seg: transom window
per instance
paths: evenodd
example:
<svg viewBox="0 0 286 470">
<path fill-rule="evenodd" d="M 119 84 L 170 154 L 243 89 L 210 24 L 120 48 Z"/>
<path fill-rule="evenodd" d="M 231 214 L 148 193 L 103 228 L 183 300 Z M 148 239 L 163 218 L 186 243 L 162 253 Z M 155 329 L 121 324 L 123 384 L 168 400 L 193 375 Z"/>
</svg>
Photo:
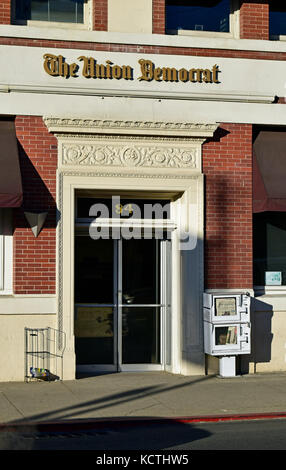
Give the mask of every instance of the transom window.
<svg viewBox="0 0 286 470">
<path fill-rule="evenodd" d="M 207 0 L 203 2 L 196 0 L 166 0 L 166 30 L 168 34 L 177 34 L 181 30 L 204 31 L 214 32 L 229 33 L 230 29 L 231 0 Z"/>
<path fill-rule="evenodd" d="M 15 5 L 15 20 L 22 22 L 30 20 L 39 21 L 84 24 L 84 6 L 85 0 L 16 0 Z"/>
</svg>

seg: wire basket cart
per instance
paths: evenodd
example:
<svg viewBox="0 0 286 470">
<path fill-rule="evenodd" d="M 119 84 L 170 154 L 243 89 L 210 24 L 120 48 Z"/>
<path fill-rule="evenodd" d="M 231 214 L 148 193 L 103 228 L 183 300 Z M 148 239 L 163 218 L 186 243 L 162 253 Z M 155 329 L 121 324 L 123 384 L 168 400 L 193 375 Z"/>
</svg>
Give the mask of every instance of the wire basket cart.
<svg viewBox="0 0 286 470">
<path fill-rule="evenodd" d="M 63 356 L 65 348 L 65 334 L 61 331 L 49 327 L 43 328 L 29 328 L 25 327 L 25 381 L 42 380 L 49 381 L 62 380 L 63 376 Z"/>
</svg>

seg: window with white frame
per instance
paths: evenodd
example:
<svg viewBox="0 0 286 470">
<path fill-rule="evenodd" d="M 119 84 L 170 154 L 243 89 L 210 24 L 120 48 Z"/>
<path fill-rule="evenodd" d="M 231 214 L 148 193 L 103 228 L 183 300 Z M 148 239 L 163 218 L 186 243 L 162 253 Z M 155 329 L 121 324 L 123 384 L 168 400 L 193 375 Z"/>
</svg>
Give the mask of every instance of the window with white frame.
<svg viewBox="0 0 286 470">
<path fill-rule="evenodd" d="M 13 247 L 12 234 L 12 224 L 11 211 L 8 209 L 0 209 L 0 294 L 12 294 L 12 251 Z"/>
<path fill-rule="evenodd" d="M 14 22 L 22 24 L 29 24 L 32 22 L 44 22 L 55 23 L 55 25 L 70 25 L 83 27 L 88 24 L 89 16 L 89 9 L 91 0 L 15 0 L 13 6 L 13 12 Z"/>
<path fill-rule="evenodd" d="M 236 35 L 236 29 L 238 8 L 238 4 L 236 0 L 207 0 L 203 2 L 196 0 L 166 0 L 166 34 L 190 34 L 209 35 L 213 34 L 220 35 Z"/>
</svg>

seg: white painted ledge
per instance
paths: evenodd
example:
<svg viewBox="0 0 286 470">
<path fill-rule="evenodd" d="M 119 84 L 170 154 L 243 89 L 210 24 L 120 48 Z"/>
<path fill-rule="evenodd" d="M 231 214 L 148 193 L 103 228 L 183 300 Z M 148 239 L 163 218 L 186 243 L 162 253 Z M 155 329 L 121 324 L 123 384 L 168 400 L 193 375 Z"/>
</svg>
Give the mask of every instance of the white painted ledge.
<svg viewBox="0 0 286 470">
<path fill-rule="evenodd" d="M 251 93 L 246 94 L 232 93 L 213 93 L 209 92 L 203 93 L 179 92 L 173 93 L 164 91 L 160 92 L 148 91 L 131 92 L 127 89 L 108 89 L 104 90 L 95 88 L 72 87 L 50 86 L 22 85 L 13 85 L 15 84 L 4 85 L 0 84 L 0 93 L 9 93 L 13 92 L 20 93 L 34 93 L 70 95 L 101 96 L 115 96 L 143 98 L 161 99 L 161 98 L 188 100 L 236 102 L 261 103 L 268 104 L 273 103 L 275 96 L 273 95 L 262 95 Z"/>
<path fill-rule="evenodd" d="M 29 39 L 72 41 L 81 42 L 94 42 L 120 44 L 128 44 L 137 45 L 139 53 L 143 51 L 139 47 L 146 45 L 153 46 L 157 46 L 210 49 L 221 49 L 264 52 L 286 52 L 286 41 L 280 41 L 257 40 L 226 38 L 193 36 L 189 34 L 185 36 L 179 35 L 169 35 L 126 33 L 120 33 L 96 31 L 49 27 L 22 26 L 18 25 L 0 25 L 0 37 L 18 38 Z"/>
<path fill-rule="evenodd" d="M 0 296 L 0 315 L 35 315 L 50 314 L 54 315 L 57 311 L 57 300 L 55 295 L 12 295 L 10 296 Z"/>
</svg>

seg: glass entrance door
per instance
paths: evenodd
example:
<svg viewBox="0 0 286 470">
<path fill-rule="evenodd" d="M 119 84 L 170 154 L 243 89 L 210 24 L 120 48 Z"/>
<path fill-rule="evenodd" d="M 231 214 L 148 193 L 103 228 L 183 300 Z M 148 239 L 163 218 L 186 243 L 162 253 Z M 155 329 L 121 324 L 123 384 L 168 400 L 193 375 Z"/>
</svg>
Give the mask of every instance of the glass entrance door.
<svg viewBox="0 0 286 470">
<path fill-rule="evenodd" d="M 94 241 L 89 236 L 83 235 L 75 236 L 75 320 L 74 324 L 76 359 L 78 365 L 90 365 L 94 364 L 111 365 L 115 364 L 115 322 L 116 318 L 115 313 L 116 306 L 115 301 L 114 267 L 114 244 L 113 240 L 106 240 L 102 239 Z"/>
<path fill-rule="evenodd" d="M 121 324 L 121 360 L 122 366 L 125 364 L 159 364 L 161 360 L 160 339 L 161 325 L 161 284 L 160 280 L 161 276 L 161 264 L 160 241 L 155 239 L 133 239 L 120 241 L 119 256 L 121 268 L 121 279 L 119 276 L 119 304 Z"/>
<path fill-rule="evenodd" d="M 95 240 L 84 234 L 75 236 L 75 340 L 76 360 L 78 369 L 97 370 L 129 370 L 156 369 L 161 368 L 162 360 L 162 326 L 164 319 L 164 306 L 163 292 L 164 274 L 162 269 L 163 263 L 163 247 L 164 241 L 153 238 L 147 239 L 114 240 L 110 239 L 101 239 Z"/>
</svg>

